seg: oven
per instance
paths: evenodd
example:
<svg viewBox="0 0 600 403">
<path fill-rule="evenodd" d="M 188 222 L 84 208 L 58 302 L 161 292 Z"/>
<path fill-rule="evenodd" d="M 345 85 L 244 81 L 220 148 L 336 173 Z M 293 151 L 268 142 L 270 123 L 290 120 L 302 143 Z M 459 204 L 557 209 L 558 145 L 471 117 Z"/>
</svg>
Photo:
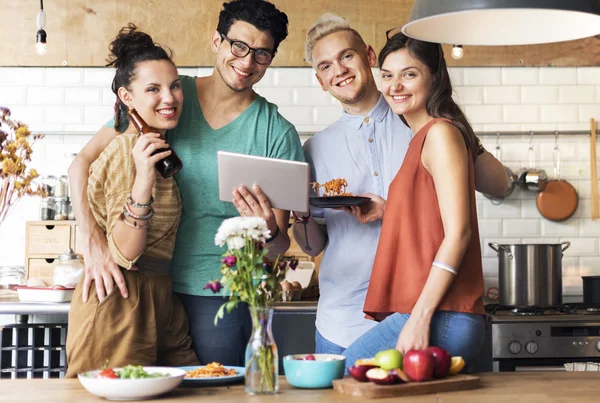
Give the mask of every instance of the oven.
<svg viewBox="0 0 600 403">
<path fill-rule="evenodd" d="M 560 307 L 554 310 L 542 310 L 525 313 L 512 311 L 507 314 L 497 313 L 492 316 L 492 348 L 493 370 L 497 372 L 518 371 L 565 371 L 565 363 L 600 363 L 600 312 L 593 310 Z"/>
</svg>

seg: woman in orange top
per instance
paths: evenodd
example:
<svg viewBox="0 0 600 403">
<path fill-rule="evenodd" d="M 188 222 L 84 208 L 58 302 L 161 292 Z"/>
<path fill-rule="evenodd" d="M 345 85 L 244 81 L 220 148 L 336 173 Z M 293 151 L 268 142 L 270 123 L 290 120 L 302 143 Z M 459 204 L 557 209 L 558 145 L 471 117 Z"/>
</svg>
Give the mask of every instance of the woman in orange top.
<svg viewBox="0 0 600 403">
<path fill-rule="evenodd" d="M 402 352 L 437 345 L 456 355 L 462 356 L 467 362 L 478 353 L 484 339 L 483 278 L 475 199 L 473 156 L 477 154 L 477 140 L 465 116 L 452 98 L 452 88 L 441 45 L 408 38 L 401 33 L 390 37 L 379 55 L 382 92 L 394 112 L 402 116 L 414 133 L 402 166 L 390 186 L 388 200 L 373 212 L 353 208 L 352 213 L 358 218 L 368 216 L 383 216 L 382 230 L 364 308 L 366 314 L 380 323 L 361 337 L 344 352 L 349 367 L 359 358 L 371 357 L 381 350 L 395 348 Z"/>
</svg>

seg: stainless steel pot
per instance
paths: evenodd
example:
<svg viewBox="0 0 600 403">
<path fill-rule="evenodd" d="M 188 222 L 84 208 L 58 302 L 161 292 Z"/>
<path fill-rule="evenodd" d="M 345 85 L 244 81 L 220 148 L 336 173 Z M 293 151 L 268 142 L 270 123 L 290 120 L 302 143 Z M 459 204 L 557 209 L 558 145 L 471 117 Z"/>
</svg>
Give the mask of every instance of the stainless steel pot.
<svg viewBox="0 0 600 403">
<path fill-rule="evenodd" d="M 507 244 L 503 245 L 490 241 L 489 246 L 498 253 L 499 261 L 499 303 L 506 306 L 523 307 L 545 307 L 558 306 L 562 304 L 562 259 L 563 253 L 570 245 L 569 241 L 558 244 Z"/>
</svg>

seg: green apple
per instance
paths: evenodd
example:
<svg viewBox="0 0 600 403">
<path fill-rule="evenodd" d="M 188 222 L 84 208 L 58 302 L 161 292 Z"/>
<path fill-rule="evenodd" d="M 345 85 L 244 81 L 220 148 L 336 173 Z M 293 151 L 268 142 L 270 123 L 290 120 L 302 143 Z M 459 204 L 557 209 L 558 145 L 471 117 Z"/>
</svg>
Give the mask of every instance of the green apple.
<svg viewBox="0 0 600 403">
<path fill-rule="evenodd" d="M 376 365 L 385 370 L 397 369 L 403 369 L 403 358 L 402 353 L 395 349 L 390 349 L 378 352 L 375 357 L 375 365 Z"/>
</svg>

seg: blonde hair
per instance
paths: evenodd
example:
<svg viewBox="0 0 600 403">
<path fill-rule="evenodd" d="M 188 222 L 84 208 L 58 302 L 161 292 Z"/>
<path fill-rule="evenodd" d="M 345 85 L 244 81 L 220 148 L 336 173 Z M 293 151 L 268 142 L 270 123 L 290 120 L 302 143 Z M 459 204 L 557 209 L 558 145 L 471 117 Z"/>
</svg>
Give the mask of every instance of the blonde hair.
<svg viewBox="0 0 600 403">
<path fill-rule="evenodd" d="M 347 31 L 352 33 L 359 42 L 366 46 L 365 42 L 359 33 L 355 29 L 351 28 L 347 21 L 341 16 L 331 13 L 326 13 L 319 18 L 309 29 L 306 34 L 305 51 L 305 61 L 312 64 L 313 60 L 312 55 L 313 48 L 317 41 L 331 34 L 342 31 Z"/>
</svg>

